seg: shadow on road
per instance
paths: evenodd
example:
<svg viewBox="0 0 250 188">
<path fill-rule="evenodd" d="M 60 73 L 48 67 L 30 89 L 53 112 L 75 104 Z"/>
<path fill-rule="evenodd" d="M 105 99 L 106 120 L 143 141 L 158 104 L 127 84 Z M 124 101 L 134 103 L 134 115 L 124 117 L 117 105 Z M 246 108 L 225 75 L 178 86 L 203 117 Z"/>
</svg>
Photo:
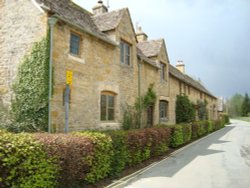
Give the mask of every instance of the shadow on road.
<svg viewBox="0 0 250 188">
<path fill-rule="evenodd" d="M 203 156 L 215 154 L 223 152 L 225 151 L 219 150 L 208 149 L 211 145 L 216 144 L 224 144 L 230 142 L 225 140 L 220 140 L 224 135 L 236 127 L 233 126 L 228 126 L 223 129 L 206 138 L 191 146 L 185 149 L 181 152 L 176 155 L 169 158 L 164 162 L 161 162 L 153 168 L 157 168 L 157 170 L 152 169 L 149 171 L 144 173 L 143 176 L 144 178 L 151 177 L 171 177 L 173 176 L 179 171 L 192 161 L 197 157 L 199 156 Z"/>
</svg>

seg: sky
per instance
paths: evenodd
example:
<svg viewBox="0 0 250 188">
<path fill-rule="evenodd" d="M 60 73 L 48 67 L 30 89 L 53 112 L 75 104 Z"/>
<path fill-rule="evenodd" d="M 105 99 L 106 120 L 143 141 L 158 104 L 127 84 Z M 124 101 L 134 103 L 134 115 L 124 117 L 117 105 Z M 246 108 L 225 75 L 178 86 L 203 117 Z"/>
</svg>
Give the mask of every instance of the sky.
<svg viewBox="0 0 250 188">
<path fill-rule="evenodd" d="M 164 38 L 166 43 L 167 50 L 171 65 L 176 65 L 177 60 L 183 60 L 186 68 L 186 74 L 196 79 L 200 79 L 204 86 L 216 96 L 221 97 L 228 98 L 232 96 L 236 93 L 246 93 L 250 94 L 250 0 L 109 0 L 110 11 L 126 7 L 128 7 L 135 27 L 137 25 L 141 26 L 143 31 L 148 35 L 149 39 L 155 39 Z M 97 4 L 97 0 L 73 0 L 78 4 L 87 10 L 92 11 L 92 7 Z M 107 5 L 107 0 L 102 1 Z"/>
</svg>

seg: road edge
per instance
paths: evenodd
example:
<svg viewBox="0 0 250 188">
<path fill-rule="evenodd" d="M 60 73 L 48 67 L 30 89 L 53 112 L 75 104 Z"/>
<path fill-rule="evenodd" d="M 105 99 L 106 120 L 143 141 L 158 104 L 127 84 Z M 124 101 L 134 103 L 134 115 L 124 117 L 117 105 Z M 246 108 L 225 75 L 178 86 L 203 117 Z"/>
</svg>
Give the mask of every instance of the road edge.
<svg viewBox="0 0 250 188">
<path fill-rule="evenodd" d="M 201 141 L 218 132 L 223 130 L 227 125 L 221 129 L 215 131 L 207 135 L 192 142 L 186 145 L 171 153 L 159 161 L 151 164 L 133 173 L 118 180 L 113 180 L 115 181 L 111 184 L 105 187 L 106 188 L 122 188 L 121 186 L 125 184 L 129 181 L 135 178 L 139 175 L 145 172 L 155 166 L 174 156 L 191 146 Z"/>
</svg>

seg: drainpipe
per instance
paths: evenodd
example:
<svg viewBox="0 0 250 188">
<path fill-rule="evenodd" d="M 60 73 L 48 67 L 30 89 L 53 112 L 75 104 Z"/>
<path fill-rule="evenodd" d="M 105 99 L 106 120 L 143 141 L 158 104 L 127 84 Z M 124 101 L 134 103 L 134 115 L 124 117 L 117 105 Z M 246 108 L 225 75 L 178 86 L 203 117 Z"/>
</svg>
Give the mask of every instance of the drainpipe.
<svg viewBox="0 0 250 188">
<path fill-rule="evenodd" d="M 142 113 L 141 106 L 141 65 L 142 61 L 141 59 L 138 63 L 138 90 L 139 104 L 139 126 L 141 129 L 141 123 L 142 119 L 141 114 Z"/>
<path fill-rule="evenodd" d="M 49 93 L 48 98 L 49 102 L 48 109 L 48 132 L 51 133 L 51 106 L 52 90 L 52 71 L 53 65 L 52 67 L 53 63 L 53 35 L 54 27 L 58 19 L 53 17 L 49 17 L 48 19 L 48 23 L 50 27 L 50 52 L 49 69 Z"/>
</svg>

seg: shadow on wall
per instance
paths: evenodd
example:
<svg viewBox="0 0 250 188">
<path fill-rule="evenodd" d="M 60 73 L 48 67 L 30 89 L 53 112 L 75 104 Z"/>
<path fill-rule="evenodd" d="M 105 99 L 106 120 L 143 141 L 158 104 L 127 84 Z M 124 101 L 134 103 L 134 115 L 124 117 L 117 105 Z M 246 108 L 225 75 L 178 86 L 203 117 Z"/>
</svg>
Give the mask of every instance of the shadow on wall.
<svg viewBox="0 0 250 188">
<path fill-rule="evenodd" d="M 232 126 L 229 126 L 215 133 L 211 136 L 199 142 L 199 143 L 187 148 L 185 152 L 185 156 L 181 153 L 177 154 L 177 155 L 170 158 L 164 163 L 160 163 L 153 168 L 157 168 L 157 170 L 153 169 L 147 172 L 147 171 L 143 174 L 143 178 L 156 177 L 170 177 L 174 176 L 174 175 L 197 157 L 199 156 L 203 156 L 215 154 L 223 152 L 225 151 L 219 150 L 207 149 L 213 144 L 219 144 L 228 143 L 229 141 L 220 140 L 220 138 L 230 131 L 236 127 Z"/>
</svg>

